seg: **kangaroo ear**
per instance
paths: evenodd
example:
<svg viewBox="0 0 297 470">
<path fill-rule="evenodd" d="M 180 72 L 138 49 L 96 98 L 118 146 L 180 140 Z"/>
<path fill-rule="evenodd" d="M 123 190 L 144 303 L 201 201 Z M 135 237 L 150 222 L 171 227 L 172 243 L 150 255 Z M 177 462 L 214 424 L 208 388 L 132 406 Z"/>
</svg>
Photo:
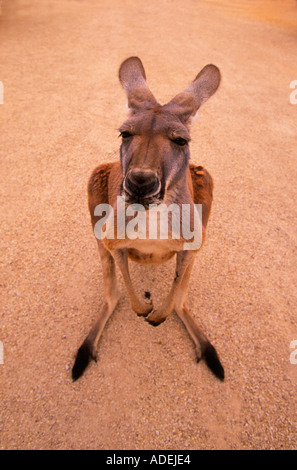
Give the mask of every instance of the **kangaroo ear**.
<svg viewBox="0 0 297 470">
<path fill-rule="evenodd" d="M 157 104 L 157 102 L 147 85 L 145 71 L 141 60 L 137 57 L 130 57 L 121 64 L 119 71 L 119 79 L 126 93 L 128 100 L 128 106 L 132 113 L 136 113 L 139 109 L 145 109 L 149 108 L 153 105 Z"/>
<path fill-rule="evenodd" d="M 218 88 L 220 83 L 221 77 L 220 71 L 215 65 L 209 64 L 202 69 L 193 82 L 181 93 L 171 100 L 168 104 L 163 107 L 179 117 L 181 121 L 186 124 L 190 124 L 201 105 L 209 99 L 215 92 Z"/>
</svg>

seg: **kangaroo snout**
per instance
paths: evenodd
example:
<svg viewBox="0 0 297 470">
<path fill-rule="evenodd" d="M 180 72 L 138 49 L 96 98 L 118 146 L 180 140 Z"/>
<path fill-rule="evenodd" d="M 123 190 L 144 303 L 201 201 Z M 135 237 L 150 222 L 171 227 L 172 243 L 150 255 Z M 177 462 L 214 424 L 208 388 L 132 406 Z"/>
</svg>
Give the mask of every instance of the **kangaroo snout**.
<svg viewBox="0 0 297 470">
<path fill-rule="evenodd" d="M 155 173 L 155 172 L 149 169 L 134 169 L 129 172 L 124 180 L 123 185 L 125 191 L 132 197 L 138 197 L 144 198 L 154 196 L 160 192 L 161 185 L 159 177 Z"/>
</svg>

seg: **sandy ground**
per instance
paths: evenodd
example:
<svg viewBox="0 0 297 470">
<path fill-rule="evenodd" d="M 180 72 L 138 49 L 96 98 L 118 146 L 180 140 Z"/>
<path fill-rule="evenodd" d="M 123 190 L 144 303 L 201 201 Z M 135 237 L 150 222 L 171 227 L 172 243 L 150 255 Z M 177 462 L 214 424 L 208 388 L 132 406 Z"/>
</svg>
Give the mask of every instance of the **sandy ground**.
<svg viewBox="0 0 297 470">
<path fill-rule="evenodd" d="M 297 365 L 290 364 L 290 342 L 297 338 L 296 311 L 297 290 L 296 257 L 297 105 L 290 104 L 290 83 L 296 79 L 297 1 L 242 1 L 154 0 L 146 1 L 11 0 L 3 3 L 0 21 L 0 79 L 4 85 L 4 104 L 0 104 L 1 122 L 0 146 L 1 158 L 1 310 L 0 339 L 4 348 L 4 364 L 0 365 L 0 449 L 295 449 L 297 434 Z M 204 363 L 196 364 L 193 344 L 176 314 L 155 329 L 131 311 L 124 287 L 121 302 L 106 327 L 99 345 L 98 363 L 91 366 L 79 382 L 72 383 L 70 373 L 76 351 L 96 317 L 102 301 L 102 274 L 87 207 L 86 184 L 92 169 L 101 162 L 117 159 L 119 143 L 117 129 L 125 118 L 125 97 L 116 76 L 120 62 L 130 55 L 139 55 L 145 64 L 149 86 L 163 104 L 183 89 L 206 63 L 216 63 L 223 73 L 221 89 L 204 107 L 192 128 L 192 161 L 206 166 L 215 180 L 215 198 L 205 246 L 197 258 L 189 294 L 191 309 L 218 350 L 227 375 L 224 384 L 215 379 Z M 155 268 L 132 268 L 138 291 L 150 290 L 157 305 L 171 284 L 174 262 Z"/>
</svg>

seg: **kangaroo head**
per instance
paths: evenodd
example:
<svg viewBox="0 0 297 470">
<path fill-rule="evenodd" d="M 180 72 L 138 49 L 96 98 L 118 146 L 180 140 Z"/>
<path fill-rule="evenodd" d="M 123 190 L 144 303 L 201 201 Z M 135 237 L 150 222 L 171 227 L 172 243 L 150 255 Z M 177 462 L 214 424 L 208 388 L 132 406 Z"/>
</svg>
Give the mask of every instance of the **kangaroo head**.
<svg viewBox="0 0 297 470">
<path fill-rule="evenodd" d="M 121 64 L 119 71 L 119 78 L 128 98 L 128 107 L 131 115 L 122 125 L 119 130 L 122 138 L 120 153 L 123 175 L 122 189 L 128 203 L 141 203 L 146 207 L 150 204 L 161 204 L 168 194 L 174 187 L 176 192 L 185 188 L 189 160 L 190 156 L 188 144 L 190 140 L 189 129 L 191 122 L 201 105 L 210 98 L 218 88 L 220 81 L 220 71 L 215 65 L 208 65 L 203 68 L 192 83 L 181 93 L 177 95 L 168 103 L 164 105 L 159 104 L 148 87 L 144 68 L 141 60 L 137 57 L 130 57 Z"/>
</svg>

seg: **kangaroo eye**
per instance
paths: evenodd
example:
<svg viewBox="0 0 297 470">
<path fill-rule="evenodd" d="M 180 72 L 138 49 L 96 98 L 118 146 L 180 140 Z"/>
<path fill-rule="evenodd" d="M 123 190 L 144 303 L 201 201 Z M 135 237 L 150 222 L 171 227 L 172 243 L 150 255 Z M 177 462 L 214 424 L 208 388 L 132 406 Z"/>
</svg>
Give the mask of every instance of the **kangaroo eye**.
<svg viewBox="0 0 297 470">
<path fill-rule="evenodd" d="M 187 140 L 180 137 L 177 138 L 172 140 L 173 142 L 179 146 L 185 146 L 187 144 Z"/>
<path fill-rule="evenodd" d="M 122 131 L 121 133 L 120 131 L 120 136 L 124 139 L 126 139 L 130 137 L 132 137 L 133 133 L 132 135 L 129 131 Z"/>
</svg>

